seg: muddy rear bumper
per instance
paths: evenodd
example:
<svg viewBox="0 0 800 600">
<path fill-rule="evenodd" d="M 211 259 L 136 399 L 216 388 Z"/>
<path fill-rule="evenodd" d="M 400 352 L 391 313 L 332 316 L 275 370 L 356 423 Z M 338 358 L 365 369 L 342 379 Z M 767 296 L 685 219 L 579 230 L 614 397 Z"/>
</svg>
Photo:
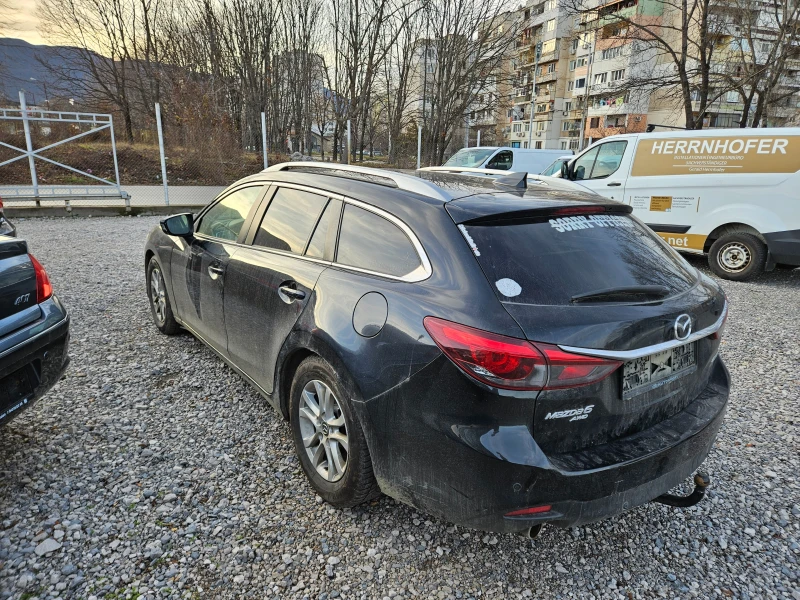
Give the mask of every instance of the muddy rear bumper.
<svg viewBox="0 0 800 600">
<path fill-rule="evenodd" d="M 503 424 L 485 414 L 471 415 L 468 424 L 461 424 L 463 417 L 451 403 L 460 401 L 468 408 L 475 406 L 470 398 L 458 392 L 460 374 L 450 374 L 446 364 L 432 365 L 383 397 L 368 401 L 359 407 L 379 483 L 386 494 L 451 522 L 487 531 L 520 532 L 542 522 L 568 527 L 600 520 L 648 502 L 681 483 L 695 471 L 708 455 L 723 421 L 728 399 L 729 375 L 721 360 L 717 358 L 708 385 L 686 409 L 646 430 L 606 444 L 559 455 L 544 455 L 526 425 L 513 423 L 525 419 L 522 408 Z M 549 511 L 526 517 L 506 517 L 508 512 L 548 505 Z M 456 389 L 442 400 L 431 395 L 433 379 L 437 384 L 433 389 Z M 401 390 L 406 385 L 415 385 L 413 390 Z M 449 412 L 443 409 L 442 401 L 451 407 Z M 521 407 L 525 400 L 515 399 Z"/>
</svg>

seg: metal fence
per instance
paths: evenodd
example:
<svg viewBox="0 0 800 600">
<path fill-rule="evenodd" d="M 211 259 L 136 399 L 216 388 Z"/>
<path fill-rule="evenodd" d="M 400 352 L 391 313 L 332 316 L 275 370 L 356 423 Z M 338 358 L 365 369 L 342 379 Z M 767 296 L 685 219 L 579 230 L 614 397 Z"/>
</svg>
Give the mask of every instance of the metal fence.
<svg viewBox="0 0 800 600">
<path fill-rule="evenodd" d="M 268 164 L 291 159 L 320 159 L 319 155 L 307 157 L 267 152 L 267 120 L 262 112 L 259 135 L 246 135 L 247 140 L 257 139 L 260 143 L 258 148 L 248 147 L 244 137 L 231 123 L 198 118 L 189 122 L 155 105 L 151 118 L 142 119 L 144 126 L 132 132 L 114 121 L 112 114 L 48 110 L 48 108 L 27 106 L 24 92 L 20 92 L 20 108 L 0 108 L 0 197 L 9 207 L 50 206 L 171 206 L 204 206 L 230 183 L 265 168 Z"/>
</svg>

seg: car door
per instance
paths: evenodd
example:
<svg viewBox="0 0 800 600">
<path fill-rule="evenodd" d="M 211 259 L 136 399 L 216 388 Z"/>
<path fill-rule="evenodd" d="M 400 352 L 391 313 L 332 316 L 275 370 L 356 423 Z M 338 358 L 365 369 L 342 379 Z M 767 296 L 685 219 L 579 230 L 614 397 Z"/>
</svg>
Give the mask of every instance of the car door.
<svg viewBox="0 0 800 600">
<path fill-rule="evenodd" d="M 172 257 L 172 281 L 176 307 L 182 323 L 210 344 L 222 354 L 226 354 L 226 334 L 224 322 L 223 291 L 226 269 L 231 256 L 236 252 L 238 241 L 247 221 L 264 191 L 264 183 L 237 188 L 221 198 L 200 215 L 193 238 L 174 251 Z"/>
<path fill-rule="evenodd" d="M 624 168 L 623 161 L 626 165 L 630 159 L 624 160 L 629 141 L 616 139 L 597 144 L 576 159 L 572 166 L 573 180 L 601 195 L 621 202 L 624 198 L 625 184 L 629 168 Z"/>
<path fill-rule="evenodd" d="M 226 275 L 225 309 L 229 356 L 232 362 L 268 393 L 272 393 L 277 358 L 284 341 L 307 306 L 315 304 L 314 290 L 317 280 L 332 260 L 342 203 L 340 199 L 306 186 L 274 185 L 256 216 L 244 247 L 239 248 L 230 261 Z"/>
</svg>

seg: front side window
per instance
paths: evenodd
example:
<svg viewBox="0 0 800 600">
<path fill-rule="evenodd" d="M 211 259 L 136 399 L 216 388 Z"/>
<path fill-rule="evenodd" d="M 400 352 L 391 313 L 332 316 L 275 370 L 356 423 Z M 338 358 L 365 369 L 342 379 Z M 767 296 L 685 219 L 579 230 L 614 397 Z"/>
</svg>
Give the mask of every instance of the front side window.
<svg viewBox="0 0 800 600">
<path fill-rule="evenodd" d="M 599 146 L 597 157 L 591 177 L 593 179 L 598 179 L 607 177 L 617 171 L 619 167 L 626 148 L 627 142 L 623 141 L 606 142 Z"/>
<path fill-rule="evenodd" d="M 513 162 L 513 153 L 507 150 L 500 152 L 496 155 L 488 162 L 487 167 L 490 169 L 507 170 L 511 169 Z M 526 122 L 526 131 L 529 126 Z"/>
<path fill-rule="evenodd" d="M 254 245 L 290 252 L 296 254 L 302 254 L 320 214 L 327 201 L 326 196 L 286 187 L 279 187 L 275 193 L 263 218 L 254 241 Z"/>
<path fill-rule="evenodd" d="M 594 148 L 585 153 L 575 161 L 573 171 L 575 180 L 585 180 L 591 178 L 591 173 L 597 154 L 597 148 Z"/>
<path fill-rule="evenodd" d="M 599 179 L 607 177 L 616 171 L 619 167 L 627 145 L 626 140 L 602 143 L 586 153 L 576 160 L 574 167 L 575 180 L 580 180 Z"/>
<path fill-rule="evenodd" d="M 377 273 L 400 277 L 410 274 L 421 266 L 420 258 L 409 238 L 397 225 L 374 213 L 350 204 L 346 204 L 343 215 L 336 258 L 337 263 L 358 268 Z"/>
<path fill-rule="evenodd" d="M 259 185 L 240 189 L 228 195 L 218 202 L 204 214 L 197 228 L 196 233 L 234 242 L 238 236 L 252 206 L 262 196 L 263 186 Z"/>
</svg>

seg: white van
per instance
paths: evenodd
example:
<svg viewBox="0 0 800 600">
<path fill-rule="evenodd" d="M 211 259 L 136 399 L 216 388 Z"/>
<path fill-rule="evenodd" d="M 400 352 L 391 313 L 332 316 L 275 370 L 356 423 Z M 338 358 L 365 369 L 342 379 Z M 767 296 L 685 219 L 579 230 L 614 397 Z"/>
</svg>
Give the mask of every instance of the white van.
<svg viewBox="0 0 800 600">
<path fill-rule="evenodd" d="M 472 168 L 524 172 L 531 174 L 539 174 L 556 159 L 564 155 L 564 150 L 530 149 L 525 149 L 506 147 L 468 147 L 458 151 L 444 163 L 443 167 L 453 167 Z"/>
<path fill-rule="evenodd" d="M 734 280 L 745 280 L 775 266 L 800 267 L 800 128 L 775 129 L 725 129 L 628 134 L 611 136 L 596 142 L 562 168 L 561 177 L 575 181 L 604 196 L 632 205 L 634 213 L 678 251 L 707 254 L 710 268 L 721 277 Z"/>
</svg>

